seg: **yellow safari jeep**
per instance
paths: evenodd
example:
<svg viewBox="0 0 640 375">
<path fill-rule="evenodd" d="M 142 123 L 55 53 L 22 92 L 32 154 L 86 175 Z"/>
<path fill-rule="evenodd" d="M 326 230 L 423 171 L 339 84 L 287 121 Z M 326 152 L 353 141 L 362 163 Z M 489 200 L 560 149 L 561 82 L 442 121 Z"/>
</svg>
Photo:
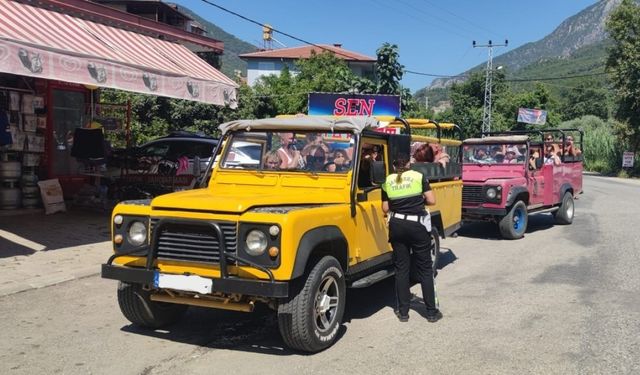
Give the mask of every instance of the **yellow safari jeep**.
<svg viewBox="0 0 640 375">
<path fill-rule="evenodd" d="M 135 325 L 154 328 L 176 322 L 190 305 L 250 312 L 256 303 L 264 303 L 277 311 L 280 332 L 287 346 L 304 351 L 315 352 L 330 346 L 335 340 L 344 313 L 346 288 L 365 287 L 393 275 L 391 247 L 388 243 L 387 221 L 381 209 L 381 184 L 390 170 L 390 162 L 396 154 L 411 150 L 411 125 L 437 129 L 436 137 L 415 136 L 421 141 L 449 145 L 451 160 L 446 167 L 425 162 L 414 165 L 429 176 L 438 204 L 432 208 L 436 257 L 439 252 L 439 237 L 449 235 L 460 226 L 462 182 L 460 176 L 459 141 L 441 139 L 438 124 L 422 120 L 389 119 L 385 122 L 371 117 L 322 118 L 318 117 L 290 117 L 286 118 L 234 121 L 220 125 L 223 138 L 215 152 L 206 187 L 159 196 L 151 201 L 128 201 L 117 204 L 112 215 L 112 239 L 115 252 L 102 267 L 102 277 L 120 281 L 117 295 L 122 314 Z M 405 134 L 387 134 L 393 127 L 400 127 Z"/>
</svg>

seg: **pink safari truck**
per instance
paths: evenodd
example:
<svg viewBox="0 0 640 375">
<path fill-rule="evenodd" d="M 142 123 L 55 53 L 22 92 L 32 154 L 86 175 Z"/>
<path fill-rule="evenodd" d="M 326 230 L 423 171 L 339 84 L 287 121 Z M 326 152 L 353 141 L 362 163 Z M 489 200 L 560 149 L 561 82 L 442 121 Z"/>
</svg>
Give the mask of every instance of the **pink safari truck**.
<svg viewBox="0 0 640 375">
<path fill-rule="evenodd" d="M 489 221 L 497 223 L 502 237 L 506 239 L 518 239 L 523 237 L 527 227 L 529 214 L 547 212 L 553 215 L 557 224 L 571 224 L 574 216 L 574 198 L 582 192 L 582 176 L 583 166 L 581 149 L 583 133 L 580 129 L 555 129 L 544 132 L 533 131 L 494 133 L 486 134 L 482 137 L 466 139 L 463 143 L 463 174 L 462 215 L 463 221 Z"/>
</svg>

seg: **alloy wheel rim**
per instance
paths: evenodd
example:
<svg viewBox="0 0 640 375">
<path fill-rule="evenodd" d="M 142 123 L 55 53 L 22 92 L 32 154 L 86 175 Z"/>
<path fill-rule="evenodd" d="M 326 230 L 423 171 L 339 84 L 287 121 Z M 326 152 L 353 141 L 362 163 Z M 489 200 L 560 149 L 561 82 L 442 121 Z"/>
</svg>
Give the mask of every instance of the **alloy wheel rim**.
<svg viewBox="0 0 640 375">
<path fill-rule="evenodd" d="M 523 213 L 521 209 L 517 209 L 514 213 L 513 222 L 514 220 L 514 229 L 518 232 L 522 229 L 523 225 Z"/>
<path fill-rule="evenodd" d="M 316 293 L 314 305 L 314 322 L 317 329 L 322 332 L 330 330 L 337 317 L 337 313 L 339 306 L 340 293 L 337 280 L 332 275 L 328 275 L 322 280 Z"/>
<path fill-rule="evenodd" d="M 568 218 L 572 218 L 574 214 L 574 203 L 572 197 L 568 202 L 566 213 Z"/>
</svg>

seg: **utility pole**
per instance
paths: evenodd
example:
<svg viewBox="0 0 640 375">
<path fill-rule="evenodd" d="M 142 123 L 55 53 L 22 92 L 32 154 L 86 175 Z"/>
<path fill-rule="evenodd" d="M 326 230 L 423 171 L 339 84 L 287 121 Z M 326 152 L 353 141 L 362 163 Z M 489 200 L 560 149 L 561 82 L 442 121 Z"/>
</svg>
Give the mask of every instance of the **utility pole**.
<svg viewBox="0 0 640 375">
<path fill-rule="evenodd" d="M 492 101 L 492 86 L 493 70 L 492 66 L 493 54 L 493 48 L 495 47 L 508 46 L 508 40 L 505 40 L 504 44 L 493 44 L 490 39 L 486 45 L 477 45 L 475 40 L 472 44 L 474 48 L 479 47 L 488 48 L 488 58 L 486 68 L 485 90 L 484 95 L 484 105 L 483 114 L 482 133 L 491 132 L 491 123 Z"/>
</svg>

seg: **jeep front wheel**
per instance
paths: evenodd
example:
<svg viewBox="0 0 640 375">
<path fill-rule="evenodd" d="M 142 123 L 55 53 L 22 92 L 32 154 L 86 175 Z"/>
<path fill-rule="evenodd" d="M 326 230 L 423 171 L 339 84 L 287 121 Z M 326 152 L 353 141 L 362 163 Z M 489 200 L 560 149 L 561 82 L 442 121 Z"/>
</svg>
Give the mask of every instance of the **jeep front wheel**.
<svg viewBox="0 0 640 375">
<path fill-rule="evenodd" d="M 284 341 L 290 348 L 308 352 L 317 352 L 331 346 L 336 338 L 343 316 L 345 305 L 345 295 L 346 291 L 344 275 L 340 264 L 334 257 L 325 256 L 318 262 L 308 274 L 303 284 L 291 291 L 293 295 L 278 305 L 278 322 L 280 331 Z"/>
<path fill-rule="evenodd" d="M 120 308 L 122 313 L 129 321 L 135 325 L 147 328 L 157 328 L 171 324 L 179 320 L 189 306 L 176 304 L 153 301 L 150 298 L 150 292 L 143 289 L 141 284 L 119 282 L 117 295 Z"/>
<path fill-rule="evenodd" d="M 567 225 L 572 223 L 574 215 L 574 201 L 571 192 L 567 191 L 564 195 L 562 200 L 561 205 L 557 211 L 553 213 L 556 224 L 560 224 Z"/>
<path fill-rule="evenodd" d="M 523 237 L 527 227 L 528 219 L 527 207 L 523 201 L 517 201 L 506 216 L 501 219 L 499 223 L 500 234 L 506 239 L 518 239 Z"/>
</svg>

